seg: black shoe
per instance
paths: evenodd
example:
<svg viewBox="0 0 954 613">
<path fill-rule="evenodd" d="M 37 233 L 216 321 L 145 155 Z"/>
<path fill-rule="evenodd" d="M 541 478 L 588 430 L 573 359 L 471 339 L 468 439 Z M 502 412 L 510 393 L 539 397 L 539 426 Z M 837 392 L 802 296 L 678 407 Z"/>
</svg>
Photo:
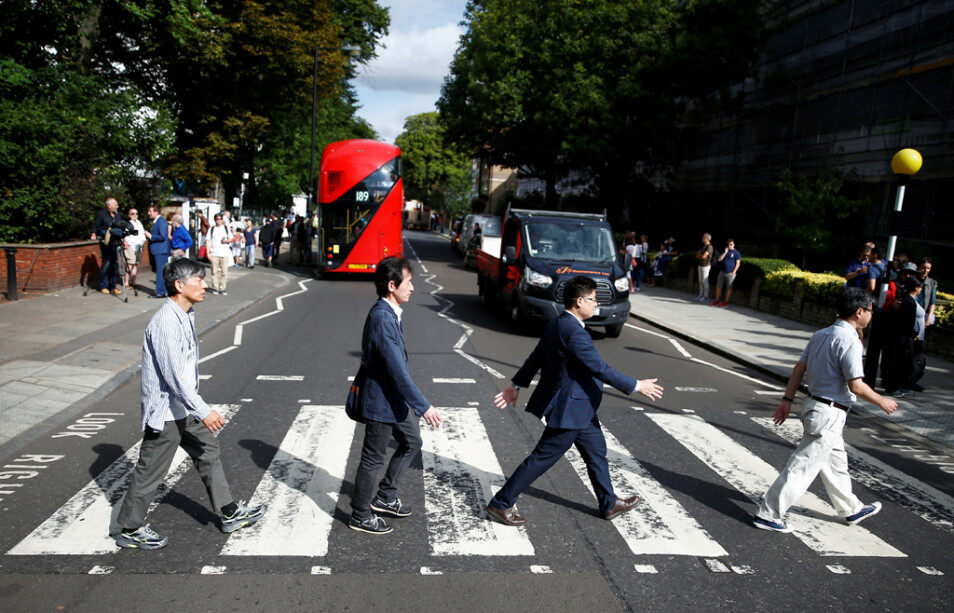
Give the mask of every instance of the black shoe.
<svg viewBox="0 0 954 613">
<path fill-rule="evenodd" d="M 376 515 L 372 515 L 368 520 L 360 521 L 353 517 L 349 518 L 349 528 L 355 530 L 377 535 L 391 532 L 392 528 L 382 519 Z"/>
<path fill-rule="evenodd" d="M 903 385 L 904 389 L 910 390 L 916 392 L 921 392 L 926 391 L 924 387 L 916 383 L 912 383 L 904 386 Z"/>
<path fill-rule="evenodd" d="M 409 517 L 412 513 L 412 509 L 410 505 L 405 505 L 401 503 L 400 499 L 396 499 L 389 503 L 384 501 L 380 496 L 376 496 L 370 503 L 371 510 L 398 518 Z"/>
</svg>

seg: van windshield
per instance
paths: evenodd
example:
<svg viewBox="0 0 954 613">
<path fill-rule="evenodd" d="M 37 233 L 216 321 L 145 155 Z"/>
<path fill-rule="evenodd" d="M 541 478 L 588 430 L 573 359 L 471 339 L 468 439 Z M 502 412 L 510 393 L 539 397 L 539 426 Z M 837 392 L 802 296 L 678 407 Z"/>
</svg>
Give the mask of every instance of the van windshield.
<svg viewBox="0 0 954 613">
<path fill-rule="evenodd" d="M 615 259 L 616 255 L 613 238 L 609 229 L 601 225 L 572 222 L 540 222 L 534 221 L 526 226 L 526 238 L 529 254 L 534 257 L 555 260 L 567 260 L 591 262 L 602 262 Z"/>
</svg>

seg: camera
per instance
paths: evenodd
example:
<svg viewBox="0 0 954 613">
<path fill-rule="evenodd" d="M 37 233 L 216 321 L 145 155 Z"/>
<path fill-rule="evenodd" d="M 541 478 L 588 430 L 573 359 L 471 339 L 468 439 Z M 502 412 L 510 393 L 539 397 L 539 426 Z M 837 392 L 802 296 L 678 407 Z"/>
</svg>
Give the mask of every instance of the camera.
<svg viewBox="0 0 954 613">
<path fill-rule="evenodd" d="M 129 220 L 120 220 L 113 223 L 109 230 L 110 234 L 117 238 L 124 238 L 131 235 L 138 235 L 138 231 Z"/>
</svg>

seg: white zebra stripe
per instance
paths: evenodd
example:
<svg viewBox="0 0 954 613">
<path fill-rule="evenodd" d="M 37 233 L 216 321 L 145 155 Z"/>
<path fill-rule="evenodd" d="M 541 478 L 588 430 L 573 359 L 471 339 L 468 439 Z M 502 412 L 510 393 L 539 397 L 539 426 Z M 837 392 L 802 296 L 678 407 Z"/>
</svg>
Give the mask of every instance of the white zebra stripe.
<svg viewBox="0 0 954 613">
<path fill-rule="evenodd" d="M 777 477 L 778 471 L 712 425 L 695 416 L 675 415 L 655 413 L 647 415 L 659 426 L 738 490 L 754 502 L 758 502 Z M 793 508 L 788 520 L 797 538 L 823 556 L 856 556 L 905 557 L 907 556 L 860 526 L 848 526 L 835 520 L 835 511 L 825 502 L 810 492 L 800 499 L 801 508 Z"/>
</svg>

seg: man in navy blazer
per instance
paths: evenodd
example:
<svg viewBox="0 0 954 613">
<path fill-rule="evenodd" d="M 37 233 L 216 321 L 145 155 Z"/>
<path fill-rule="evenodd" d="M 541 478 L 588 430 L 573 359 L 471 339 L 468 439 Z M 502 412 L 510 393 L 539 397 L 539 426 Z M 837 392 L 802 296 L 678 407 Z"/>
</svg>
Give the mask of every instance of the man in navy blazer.
<svg viewBox="0 0 954 613">
<path fill-rule="evenodd" d="M 149 248 L 154 260 L 156 275 L 156 289 L 155 298 L 163 298 L 168 297 L 163 275 L 163 270 L 168 260 L 170 253 L 170 246 L 168 224 L 156 205 L 149 205 L 148 214 L 153 223 L 149 239 Z"/>
<path fill-rule="evenodd" d="M 584 326 L 583 321 L 593 316 L 597 307 L 596 282 L 589 277 L 577 276 L 567 283 L 564 293 L 565 312 L 548 323 L 541 339 L 525 363 L 512 379 L 513 384 L 495 397 L 495 403 L 501 410 L 510 405 L 515 406 L 520 388 L 528 386 L 537 372 L 542 370 L 539 384 L 531 396 L 526 410 L 539 418 L 546 418 L 547 425 L 537 446 L 516 470 L 486 507 L 491 516 L 508 525 L 523 525 L 527 519 L 518 514 L 515 505 L 518 496 L 566 453 L 570 446 L 575 445 L 586 465 L 599 505 L 600 514 L 608 520 L 632 508 L 638 499 L 634 496 L 620 500 L 616 495 L 610 480 L 605 439 L 596 413 L 602 398 L 602 384 L 606 383 L 626 394 L 639 392 L 653 400 L 662 397 L 663 390 L 655 378 L 638 381 L 613 369 L 602 360 Z"/>
<path fill-rule="evenodd" d="M 379 298 L 372 307 L 365 322 L 362 339 L 363 380 L 354 382 L 360 389 L 358 404 L 361 420 L 365 425 L 365 434 L 351 502 L 352 510 L 349 527 L 355 530 L 375 534 L 387 534 L 392 528 L 373 511 L 395 517 L 408 517 L 412 511 L 410 506 L 402 503 L 397 497 L 397 483 L 422 446 L 418 422 L 421 417 L 432 427 L 439 427 L 441 419 L 437 409 L 428 402 L 410 377 L 401 321 L 403 304 L 407 304 L 414 289 L 410 265 L 406 259 L 391 256 L 381 261 L 375 270 L 375 286 Z M 398 444 L 375 494 L 375 484 L 392 436 Z"/>
</svg>

